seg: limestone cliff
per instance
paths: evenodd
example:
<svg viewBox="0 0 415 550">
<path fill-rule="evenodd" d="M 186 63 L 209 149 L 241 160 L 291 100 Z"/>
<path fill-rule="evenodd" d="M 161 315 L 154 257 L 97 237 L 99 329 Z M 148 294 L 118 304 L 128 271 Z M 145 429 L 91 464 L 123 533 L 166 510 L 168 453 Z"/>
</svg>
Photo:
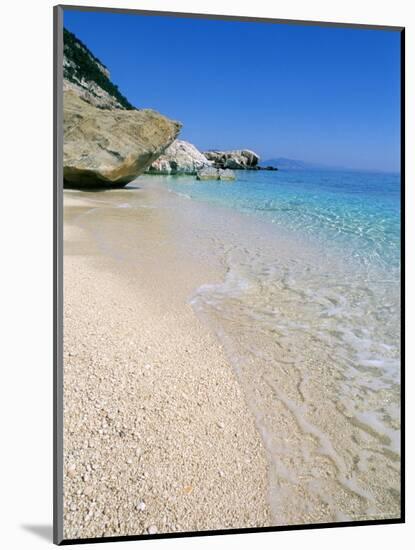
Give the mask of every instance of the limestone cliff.
<svg viewBox="0 0 415 550">
<path fill-rule="evenodd" d="M 117 86 L 110 79 L 110 75 L 109 71 L 101 61 L 72 33 L 64 28 L 64 50 L 63 63 L 64 91 L 70 90 L 74 91 L 77 95 L 89 103 L 97 107 L 108 109 L 114 108 L 127 109 L 134 109 L 133 105 L 122 95 Z"/>
</svg>

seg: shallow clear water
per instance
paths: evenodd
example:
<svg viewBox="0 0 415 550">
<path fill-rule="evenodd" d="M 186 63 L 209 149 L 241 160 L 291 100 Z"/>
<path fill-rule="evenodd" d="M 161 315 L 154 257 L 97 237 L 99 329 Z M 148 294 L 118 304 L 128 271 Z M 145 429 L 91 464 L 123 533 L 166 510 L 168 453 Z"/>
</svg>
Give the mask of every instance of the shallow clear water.
<svg viewBox="0 0 415 550">
<path fill-rule="evenodd" d="M 400 479 L 400 180 L 398 175 L 349 172 L 238 172 L 236 182 L 198 182 L 192 178 L 159 178 L 169 190 L 202 203 L 221 206 L 221 233 L 210 224 L 212 248 L 223 257 L 226 273 L 224 281 L 218 284 L 207 284 L 196 290 L 191 302 L 198 315 L 211 325 L 222 342 L 245 390 L 269 455 L 270 465 L 270 498 L 277 520 L 283 523 L 294 523 L 390 517 L 399 517 Z M 235 230 L 231 215 L 236 211 L 243 214 L 239 232 Z M 203 220 L 194 224 L 196 237 L 202 232 Z"/>
<path fill-rule="evenodd" d="M 276 172 L 256 171 L 237 171 L 237 180 L 230 184 L 214 181 L 201 183 L 192 178 L 168 178 L 168 187 L 193 198 L 227 206 L 252 215 L 259 216 L 287 231 L 297 232 L 304 239 L 316 239 L 327 246 L 342 247 L 344 252 L 366 265 L 375 264 L 385 267 L 399 268 L 400 258 L 400 175 L 349 171 L 314 171 L 280 171 Z"/>
</svg>

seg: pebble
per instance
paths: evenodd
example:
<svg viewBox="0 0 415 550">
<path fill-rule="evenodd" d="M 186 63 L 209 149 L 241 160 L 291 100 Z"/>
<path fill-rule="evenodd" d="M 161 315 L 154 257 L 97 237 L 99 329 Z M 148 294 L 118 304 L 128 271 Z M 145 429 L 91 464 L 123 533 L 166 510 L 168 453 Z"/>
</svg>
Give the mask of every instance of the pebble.
<svg viewBox="0 0 415 550">
<path fill-rule="evenodd" d="M 68 476 L 72 478 L 75 477 L 76 473 L 76 469 L 75 465 L 72 464 L 68 466 L 67 472 Z"/>
<path fill-rule="evenodd" d="M 84 495 L 88 497 L 92 496 L 93 492 L 93 487 L 91 486 L 87 486 L 86 488 L 85 486 L 84 492 L 83 490 Z"/>
<path fill-rule="evenodd" d="M 156 534 L 158 531 L 158 529 L 156 525 L 152 525 L 148 527 L 148 534 L 153 535 L 151 534 Z"/>
<path fill-rule="evenodd" d="M 144 511 L 146 508 L 146 503 L 145 505 L 144 501 L 138 501 L 136 505 L 136 509 L 139 511 Z"/>
</svg>

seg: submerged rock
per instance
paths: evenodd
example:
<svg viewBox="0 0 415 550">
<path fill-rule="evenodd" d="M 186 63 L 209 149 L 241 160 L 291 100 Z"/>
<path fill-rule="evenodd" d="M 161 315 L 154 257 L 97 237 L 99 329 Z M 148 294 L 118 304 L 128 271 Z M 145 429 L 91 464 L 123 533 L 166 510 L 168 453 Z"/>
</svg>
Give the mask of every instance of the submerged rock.
<svg viewBox="0 0 415 550">
<path fill-rule="evenodd" d="M 205 157 L 212 162 L 215 167 L 225 169 L 225 168 L 236 169 L 256 169 L 260 158 L 256 153 L 247 149 L 242 150 L 222 151 L 210 151 L 204 152 Z"/>
<path fill-rule="evenodd" d="M 235 180 L 235 175 L 233 171 L 228 169 L 220 169 L 213 167 L 207 167 L 197 172 L 197 180 Z"/>
<path fill-rule="evenodd" d="M 68 187 L 122 187 L 142 173 L 159 157 L 178 135 L 181 125 L 152 110 L 100 109 L 86 102 L 73 91 L 65 91 L 64 96 L 64 150 L 63 165 L 64 185 Z"/>
<path fill-rule="evenodd" d="M 155 162 L 152 163 L 147 172 L 152 174 L 169 175 L 195 175 L 197 171 L 212 165 L 212 162 L 207 159 L 195 146 L 188 142 L 176 139 Z"/>
</svg>

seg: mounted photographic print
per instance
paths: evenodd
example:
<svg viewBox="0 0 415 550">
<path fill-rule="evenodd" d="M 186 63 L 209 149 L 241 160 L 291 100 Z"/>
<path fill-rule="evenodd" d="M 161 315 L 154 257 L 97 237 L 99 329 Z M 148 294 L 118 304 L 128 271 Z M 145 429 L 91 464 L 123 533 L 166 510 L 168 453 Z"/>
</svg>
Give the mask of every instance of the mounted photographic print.
<svg viewBox="0 0 415 550">
<path fill-rule="evenodd" d="M 54 539 L 57 544 L 399 522 L 404 521 L 401 425 L 403 405 L 402 260 L 404 161 L 403 70 L 405 32 L 402 28 L 64 6 L 55 7 L 55 397 Z"/>
</svg>

